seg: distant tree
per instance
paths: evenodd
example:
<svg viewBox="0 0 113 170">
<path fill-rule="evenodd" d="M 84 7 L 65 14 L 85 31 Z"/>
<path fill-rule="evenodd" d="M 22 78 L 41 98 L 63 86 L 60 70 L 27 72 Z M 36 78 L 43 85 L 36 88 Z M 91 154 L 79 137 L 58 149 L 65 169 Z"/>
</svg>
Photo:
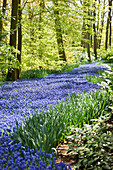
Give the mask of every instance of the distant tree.
<svg viewBox="0 0 113 170">
<path fill-rule="evenodd" d="M 104 24 L 105 10 L 105 0 L 104 0 L 103 5 L 103 7 L 101 11 L 101 24 L 99 30 L 100 36 L 99 34 L 98 47 L 100 49 L 102 37 L 103 30 Z"/>
<path fill-rule="evenodd" d="M 5 16 L 6 10 L 7 0 L 3 0 L 2 10 L 1 8 L 0 13 L 0 47 L 3 43 L 2 41 L 3 39 L 3 19 Z"/>
<path fill-rule="evenodd" d="M 58 8 L 58 1 L 57 0 L 53 0 L 54 7 L 54 11 L 55 23 L 56 35 L 58 48 L 59 58 L 61 60 L 66 61 L 66 56 L 64 48 L 63 39 L 61 25 L 60 18 L 60 14 Z"/>
<path fill-rule="evenodd" d="M 110 11 L 110 24 L 109 37 L 109 46 L 111 46 L 111 42 L 112 30 L 112 11 L 110 7 L 109 11 L 110 9 L 109 13 Z M 111 0 L 111 4 L 110 4 L 112 8 L 112 4 L 113 0 Z"/>
<path fill-rule="evenodd" d="M 39 58 L 42 58 L 42 45 L 41 47 L 42 43 L 41 42 L 42 38 L 42 34 L 43 30 L 42 29 L 42 25 L 41 27 L 43 20 L 42 13 L 44 12 L 45 4 L 44 0 L 40 0 L 39 3 Z"/>
<path fill-rule="evenodd" d="M 91 26 L 90 21 L 91 23 L 90 15 L 91 17 L 90 2 L 91 1 L 83 0 L 82 2 L 81 0 L 83 12 L 82 15 L 83 13 L 83 24 L 82 33 L 83 39 L 82 40 L 82 44 L 84 48 L 87 48 L 88 60 L 91 61 L 90 49 L 91 35 L 90 34 Z"/>
<path fill-rule="evenodd" d="M 97 39 L 96 28 L 95 24 L 96 16 L 96 3 L 95 5 L 96 1 L 96 0 L 95 1 L 93 4 L 94 9 L 93 12 L 93 20 L 94 18 L 93 23 L 94 37 L 94 54 L 96 60 L 97 58 Z M 99 24 L 99 23 L 98 22 L 98 24 Z M 98 28 L 97 29 L 98 31 Z"/>
<path fill-rule="evenodd" d="M 16 50 L 16 46 L 17 34 L 17 27 L 18 17 L 17 19 L 18 15 L 18 0 L 12 0 L 12 9 L 11 20 L 10 35 L 10 46 L 15 48 Z M 14 81 L 17 80 L 17 69 L 16 68 L 12 68 L 8 70 L 7 79 L 10 80 Z M 16 59 L 16 54 L 14 54 L 14 55 Z"/>
<path fill-rule="evenodd" d="M 7 4 L 7 0 L 3 0 L 2 9 L 0 11 L 0 47 L 2 47 L 4 43 L 4 39 L 5 35 L 4 37 L 3 24 L 3 18 L 5 18 L 6 8 Z M 0 71 L 2 75 L 2 80 L 6 74 L 6 68 L 3 69 L 4 61 L 3 63 L 3 58 L 0 58 L 0 64 L 1 68 Z"/>
<path fill-rule="evenodd" d="M 111 10 L 112 4 L 112 0 L 107 1 L 109 2 L 109 8 L 107 22 L 106 29 L 106 33 L 105 46 L 105 50 L 107 50 L 108 46 L 108 33 L 110 24 L 111 20 L 110 22 L 111 16 Z"/>
<path fill-rule="evenodd" d="M 19 53 L 17 54 L 17 58 L 19 62 L 20 63 L 21 63 L 21 59 L 22 45 L 22 26 L 21 22 L 22 18 L 22 13 L 21 0 L 19 0 L 18 13 L 18 49 Z M 21 79 L 21 68 L 20 68 L 18 69 L 17 70 L 17 79 Z"/>
</svg>

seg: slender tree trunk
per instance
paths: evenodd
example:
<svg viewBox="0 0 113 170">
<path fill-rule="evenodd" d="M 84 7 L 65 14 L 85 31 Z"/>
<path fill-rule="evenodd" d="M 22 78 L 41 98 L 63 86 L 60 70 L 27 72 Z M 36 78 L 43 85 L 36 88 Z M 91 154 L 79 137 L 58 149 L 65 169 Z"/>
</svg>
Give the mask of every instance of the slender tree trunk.
<svg viewBox="0 0 113 170">
<path fill-rule="evenodd" d="M 81 45 L 83 48 L 87 48 L 87 44 L 85 40 L 87 39 L 87 32 L 85 26 L 86 28 L 86 16 L 85 18 L 83 14 L 83 20 L 82 33 L 82 38 Z M 87 4 L 84 0 L 83 0 L 83 5 L 82 2 L 81 3 L 83 6 L 83 10 L 84 8 L 83 13 L 85 13 L 86 15 L 87 11 L 86 8 Z"/>
<path fill-rule="evenodd" d="M 59 56 L 60 60 L 66 61 L 66 57 L 64 47 L 62 33 L 60 19 L 59 14 L 60 16 L 58 9 L 57 10 L 58 4 L 58 3 L 54 1 L 53 2 L 55 6 L 54 13 L 55 19 L 55 23 L 56 35 L 58 48 Z"/>
<path fill-rule="evenodd" d="M 96 45 L 98 49 L 99 47 L 99 39 L 100 35 L 99 34 L 100 20 L 100 10 L 101 12 L 100 7 L 100 0 L 96 0 L 94 3 L 97 1 L 98 1 L 98 4 L 97 9 L 95 12 L 96 15 L 96 12 L 98 9 L 97 18 L 97 24 L 95 28 L 96 30 Z M 95 5 L 96 5 L 96 4 L 95 3 Z M 95 20 L 96 22 L 96 19 Z"/>
<path fill-rule="evenodd" d="M 87 25 L 88 29 L 87 32 L 87 38 L 89 42 L 87 44 L 87 50 L 89 61 L 90 63 L 91 61 L 90 48 L 90 33 L 89 32 L 90 28 L 89 19 L 90 21 L 89 17 L 91 12 L 89 7 L 90 5 L 91 4 L 87 3 L 88 9 L 88 19 L 87 23 L 88 21 Z"/>
<path fill-rule="evenodd" d="M 100 49 L 102 37 L 103 29 L 104 24 L 105 10 L 105 0 L 104 1 L 103 8 L 102 12 L 103 11 L 102 15 L 101 16 L 101 20 L 102 18 L 101 23 L 100 36 L 98 44 L 99 49 Z"/>
<path fill-rule="evenodd" d="M 33 49 L 34 45 L 34 38 L 35 40 L 34 35 L 35 34 L 34 31 L 33 21 L 34 17 L 34 13 L 32 12 L 35 12 L 30 9 L 32 9 L 31 4 L 29 4 L 28 8 L 29 14 L 30 26 L 29 30 L 30 28 L 30 43 L 31 53 L 33 57 L 34 55 L 34 47 Z"/>
<path fill-rule="evenodd" d="M 21 0 L 19 0 L 19 4 L 18 13 L 18 25 L 19 23 L 18 30 L 18 49 L 20 53 L 18 55 L 17 53 L 17 58 L 20 64 L 21 62 L 21 58 L 22 44 L 22 24 L 21 26 L 22 13 L 21 4 Z M 17 79 L 21 79 L 21 68 L 20 68 L 18 69 L 17 70 Z"/>
<path fill-rule="evenodd" d="M 84 40 L 82 40 L 83 47 L 86 48 L 87 48 L 87 52 L 89 60 L 88 58 L 88 60 L 91 62 L 90 47 L 90 42 L 88 41 L 91 41 L 90 32 L 89 34 L 90 26 L 89 20 L 90 21 L 89 17 L 90 13 L 89 6 L 89 2 L 88 2 L 85 0 L 83 2 L 83 6 L 84 10 L 83 11 L 87 16 L 88 17 L 83 17 L 83 32 L 82 33 Z M 86 27 L 87 24 L 87 29 Z M 86 41 L 87 39 L 87 43 Z"/>
<path fill-rule="evenodd" d="M 7 0 L 3 0 L 3 5 L 1 4 L 2 5 L 2 9 L 0 13 L 0 48 L 2 46 L 4 42 L 4 39 L 5 35 L 4 37 L 3 26 L 3 19 L 1 19 L 5 17 L 6 10 Z M 6 70 L 4 67 L 4 70 L 2 66 L 4 65 L 3 59 L 2 61 L 2 58 L 0 58 L 0 64 L 1 68 L 0 73 L 1 71 L 2 80 L 4 80 L 4 78 L 6 75 Z"/>
<path fill-rule="evenodd" d="M 41 60 L 42 56 L 42 45 L 41 41 L 42 37 L 42 22 L 43 18 L 42 17 L 42 13 L 45 7 L 45 5 L 44 0 L 40 0 L 39 7 L 40 7 L 39 14 L 39 57 Z"/>
<path fill-rule="evenodd" d="M 91 61 L 90 48 L 90 43 L 88 41 L 87 46 L 87 50 L 89 61 L 90 63 Z M 91 33 L 87 32 L 87 36 L 89 41 L 90 41 L 90 34 Z"/>
<path fill-rule="evenodd" d="M 11 21 L 10 36 L 10 46 L 13 46 L 16 50 L 16 46 L 17 32 L 17 21 L 18 7 L 18 0 L 12 0 L 12 8 Z M 17 69 L 15 68 L 11 69 L 8 70 L 7 79 L 10 80 L 14 81 L 17 80 Z M 16 54 L 14 54 L 15 56 L 16 59 Z"/>
<path fill-rule="evenodd" d="M 81 42 L 81 46 L 84 48 L 87 48 L 87 43 L 85 41 L 87 38 L 87 33 L 85 27 L 85 18 L 83 18 L 83 22 L 82 31 L 82 36 L 83 38 Z"/>
<path fill-rule="evenodd" d="M 3 42 L 2 43 L 3 37 L 3 22 L 2 18 L 5 16 L 6 8 L 7 0 L 3 0 L 3 4 L 2 9 L 0 15 L 0 46 L 2 46 Z"/>
<path fill-rule="evenodd" d="M 109 46 L 111 46 L 111 42 L 112 30 L 112 11 L 110 7 L 110 24 L 109 37 Z M 111 2 L 111 7 L 112 5 L 112 0 Z"/>
<path fill-rule="evenodd" d="M 95 25 L 96 19 L 96 10 L 95 3 L 94 6 L 94 15 L 93 13 L 94 19 L 93 27 L 94 33 L 94 51 L 95 59 L 97 59 L 97 42 L 96 29 Z M 94 3 L 97 1 L 95 0 L 95 2 Z"/>
<path fill-rule="evenodd" d="M 110 18 L 111 12 L 112 0 L 109 0 L 109 8 L 107 22 L 106 31 L 106 35 L 105 46 L 105 50 L 107 50 L 108 46 L 108 31 L 110 23 Z"/>
</svg>

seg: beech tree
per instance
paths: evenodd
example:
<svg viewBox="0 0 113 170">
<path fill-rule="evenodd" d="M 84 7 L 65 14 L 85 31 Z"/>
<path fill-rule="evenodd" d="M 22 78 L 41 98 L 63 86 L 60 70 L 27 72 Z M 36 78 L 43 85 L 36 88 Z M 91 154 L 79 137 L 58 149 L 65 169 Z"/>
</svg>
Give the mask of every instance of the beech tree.
<svg viewBox="0 0 113 170">
<path fill-rule="evenodd" d="M 0 13 L 0 47 L 3 43 L 2 41 L 4 36 L 3 33 L 3 19 L 5 16 L 6 10 L 7 0 L 3 0 L 2 10 L 1 8 Z"/>
<path fill-rule="evenodd" d="M 101 12 L 101 21 L 99 31 L 100 35 L 99 33 L 98 47 L 100 49 L 102 37 L 103 29 L 104 25 L 105 11 L 105 0 L 104 0 L 103 5 Z"/>
<path fill-rule="evenodd" d="M 109 24 L 110 24 L 109 28 L 110 26 L 109 33 L 109 46 L 111 46 L 111 42 L 112 30 L 112 11 L 110 7 L 109 11 L 110 9 L 109 13 L 110 11 L 110 20 L 109 18 L 110 22 Z M 112 4 L 113 0 L 111 0 L 110 6 L 112 7 Z"/>
<path fill-rule="evenodd" d="M 94 19 L 93 25 L 94 35 L 94 51 L 95 59 L 97 59 L 97 39 L 96 28 L 95 24 L 96 16 L 96 5 L 95 4 L 96 0 L 95 1 L 93 5 L 94 9 L 93 13 Z M 98 32 L 98 27 L 97 30 Z M 98 22 L 98 24 L 99 24 L 99 23 Z M 97 26 L 98 26 L 98 25 L 97 24 Z"/>
<path fill-rule="evenodd" d="M 0 5 L 2 5 L 2 9 L 0 11 L 0 47 L 2 47 L 4 43 L 4 41 L 5 35 L 3 29 L 4 31 L 3 23 L 4 25 L 3 20 L 4 17 L 5 19 L 6 8 L 7 4 L 7 0 L 3 0 L 3 4 Z M 4 57 L 3 55 L 1 58 L 0 56 L 0 61 L 1 69 L 0 70 L 2 79 L 3 81 L 3 79 L 6 74 L 6 69 L 5 68 L 3 69 L 4 62 L 2 57 Z"/>
<path fill-rule="evenodd" d="M 12 9 L 11 20 L 10 35 L 10 46 L 15 48 L 16 50 L 17 38 L 17 27 L 18 17 L 17 19 L 18 15 L 18 0 L 12 0 Z M 10 80 L 14 81 L 17 80 L 17 69 L 15 68 L 10 69 L 8 70 L 7 79 Z M 14 55 L 15 59 L 17 57 L 15 53 Z"/>
<path fill-rule="evenodd" d="M 106 35 L 105 46 L 105 50 L 107 50 L 108 46 L 108 33 L 110 24 L 111 20 L 110 22 L 111 18 L 111 10 L 112 4 L 112 0 L 107 1 L 109 2 L 109 8 L 107 21 L 106 30 Z"/>
<path fill-rule="evenodd" d="M 21 22 L 22 18 L 22 13 L 21 0 L 19 0 L 18 3 L 19 4 L 18 9 L 18 49 L 19 53 L 17 54 L 17 58 L 19 62 L 20 63 L 21 63 L 21 59 L 22 45 L 22 26 Z M 20 68 L 18 69 L 17 70 L 17 79 L 21 79 L 21 68 Z"/>
<path fill-rule="evenodd" d="M 112 19 L 111 10 L 111 0 L 79 0 L 77 1 L 69 0 L 17 0 L 2 0 L 1 2 L 2 10 L 0 10 L 0 42 L 4 45 L 0 47 L 0 53 L 2 50 L 2 59 L 4 55 L 3 51 L 6 48 L 5 52 L 6 60 L 6 73 L 8 70 L 7 78 L 11 80 L 21 79 L 21 68 L 15 66 L 15 61 L 18 60 L 22 65 L 24 70 L 35 68 L 40 69 L 55 69 L 59 67 L 61 63 L 72 62 L 77 62 L 83 60 L 83 59 L 91 61 L 94 56 L 97 60 L 97 52 L 98 52 L 97 48 L 101 48 L 105 47 L 105 43 L 110 46 L 112 42 L 111 35 L 112 37 L 112 27 L 111 23 Z M 5 4 L 8 4 L 7 8 L 7 12 L 4 18 L 4 10 L 6 10 Z M 10 46 L 4 47 L 5 41 L 9 42 Z M 9 54 L 8 55 L 7 48 L 11 52 L 12 56 L 8 58 Z M 79 51 L 83 51 L 84 57 L 81 57 Z M 18 50 L 21 53 L 17 53 L 13 48 Z M 12 14 L 10 14 L 11 8 L 12 10 Z M 5 20 L 7 14 L 7 22 Z M 10 16 L 11 18 L 11 25 L 10 22 Z M 7 36 L 4 35 L 7 33 Z M 9 59 L 9 63 L 7 62 Z"/>
<path fill-rule="evenodd" d="M 90 20 L 91 22 L 90 17 L 91 13 L 90 6 L 90 1 L 87 2 L 86 0 L 83 0 L 82 4 L 83 12 L 83 32 L 82 33 L 84 40 L 82 40 L 83 47 L 86 48 L 87 48 L 87 50 L 89 61 L 91 61 L 90 48 L 90 44 L 91 40 L 90 31 L 91 27 L 90 26 Z"/>
<path fill-rule="evenodd" d="M 53 3 L 55 7 L 54 9 L 55 23 L 56 35 L 58 48 L 59 56 L 60 60 L 66 61 L 66 56 L 64 48 L 63 39 L 61 25 L 60 19 L 59 15 L 60 15 L 58 8 L 58 1 L 57 0 L 53 0 Z"/>
</svg>

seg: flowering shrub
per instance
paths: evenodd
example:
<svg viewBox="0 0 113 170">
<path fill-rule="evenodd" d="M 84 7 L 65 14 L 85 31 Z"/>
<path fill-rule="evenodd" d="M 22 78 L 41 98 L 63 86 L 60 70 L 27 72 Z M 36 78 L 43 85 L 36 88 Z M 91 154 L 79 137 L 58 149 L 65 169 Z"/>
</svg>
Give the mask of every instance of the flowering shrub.
<svg viewBox="0 0 113 170">
<path fill-rule="evenodd" d="M 12 132 L 15 128 L 17 120 L 20 126 L 25 119 L 25 116 L 30 117 L 30 115 L 37 114 L 42 111 L 43 108 L 46 112 L 49 108 L 51 104 L 52 108 L 56 103 L 62 99 L 65 100 L 68 95 L 74 93 L 80 93 L 85 91 L 90 92 L 93 90 L 99 89 L 101 87 L 96 84 L 89 82 L 83 78 L 87 74 L 96 74 L 96 70 L 105 69 L 101 67 L 103 66 L 92 64 L 88 64 L 90 65 L 81 66 L 77 69 L 73 69 L 70 73 L 64 73 L 52 74 L 47 77 L 43 78 L 35 79 L 27 79 L 11 83 L 7 83 L 1 87 L 0 94 L 0 135 L 1 133 L 0 140 L 0 165 L 2 170 L 8 169 L 32 169 L 41 166 L 42 170 L 44 165 L 50 170 L 51 165 L 57 168 L 55 163 L 54 156 L 49 159 L 46 154 L 44 158 L 44 151 L 36 151 L 30 150 L 26 147 L 21 146 L 21 143 L 17 144 L 15 140 L 12 138 L 13 134 Z M 63 167 L 67 167 L 61 162 L 58 166 Z M 37 157 L 40 159 L 37 161 Z"/>
</svg>

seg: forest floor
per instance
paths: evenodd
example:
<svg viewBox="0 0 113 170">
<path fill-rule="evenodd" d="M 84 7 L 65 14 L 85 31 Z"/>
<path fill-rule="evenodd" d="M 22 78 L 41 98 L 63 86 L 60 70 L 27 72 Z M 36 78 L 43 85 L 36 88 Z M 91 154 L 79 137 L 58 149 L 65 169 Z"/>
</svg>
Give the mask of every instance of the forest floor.
<svg viewBox="0 0 113 170">
<path fill-rule="evenodd" d="M 69 145 L 67 145 L 71 142 L 70 141 L 66 139 L 64 142 L 59 144 L 56 148 L 58 151 L 58 157 L 59 155 L 61 159 L 57 158 L 56 162 L 59 163 L 61 162 L 59 161 L 64 161 L 66 165 L 67 163 L 67 166 L 70 162 L 72 170 L 75 170 L 76 168 L 76 164 L 79 160 L 80 159 L 75 159 L 73 155 L 72 157 L 72 152 L 68 152 L 69 150 Z M 112 115 L 109 121 L 105 122 L 107 123 L 107 126 L 112 126 L 113 127 L 113 113 L 112 111 Z M 113 157 L 113 153 L 112 151 L 112 155 Z M 113 132 L 113 128 L 112 129 Z"/>
<path fill-rule="evenodd" d="M 81 93 L 85 91 L 86 92 L 90 93 L 92 91 L 97 90 L 101 87 L 95 83 L 89 82 L 83 77 L 90 75 L 94 75 L 99 76 L 97 73 L 98 70 L 104 70 L 105 68 L 101 65 L 96 65 L 96 63 L 91 64 L 82 65 L 78 68 L 76 68 L 69 72 L 63 73 L 58 73 L 50 74 L 49 76 L 41 78 L 29 79 L 25 79 L 14 82 L 4 84 L 1 88 L 0 91 L 0 129 L 15 128 L 16 124 L 15 120 L 17 120 L 20 124 L 23 120 L 24 122 L 24 117 L 25 115 L 29 117 L 29 114 L 34 114 L 39 111 L 43 109 L 48 109 L 48 107 L 53 106 L 58 102 L 59 102 L 63 99 L 64 100 L 70 95 L 73 93 Z M 56 147 L 59 148 L 59 155 L 62 157 L 66 164 L 72 163 L 71 164 L 71 166 L 75 165 L 78 160 L 74 160 L 67 151 L 68 149 L 67 140 L 65 140 L 65 142 Z M 109 122 L 113 124 L 113 119 Z M 58 159 L 57 162 L 59 161 Z"/>
<path fill-rule="evenodd" d="M 50 74 L 49 76 L 40 78 L 30 79 L 24 79 L 5 84 L 1 87 L 0 92 L 0 100 L 1 98 L 0 105 L 1 109 L 0 122 L 0 128 L 7 128 L 7 123 L 10 128 L 15 127 L 16 123 L 14 120 L 16 120 L 21 123 L 24 119 L 24 115 L 29 116 L 29 113 L 35 114 L 37 112 L 42 110 L 43 109 L 48 109 L 48 107 L 53 106 L 58 102 L 62 101 L 60 100 L 65 100 L 67 97 L 73 93 L 80 93 L 84 92 L 84 91 L 89 93 L 100 88 L 100 86 L 95 83 L 89 82 L 84 78 L 87 75 L 95 75 L 100 76 L 97 74 L 97 70 L 99 70 L 106 69 L 101 65 L 97 65 L 94 63 L 90 64 L 82 65 L 78 68 L 76 68 L 69 72 L 63 73 L 58 73 Z"/>
</svg>

